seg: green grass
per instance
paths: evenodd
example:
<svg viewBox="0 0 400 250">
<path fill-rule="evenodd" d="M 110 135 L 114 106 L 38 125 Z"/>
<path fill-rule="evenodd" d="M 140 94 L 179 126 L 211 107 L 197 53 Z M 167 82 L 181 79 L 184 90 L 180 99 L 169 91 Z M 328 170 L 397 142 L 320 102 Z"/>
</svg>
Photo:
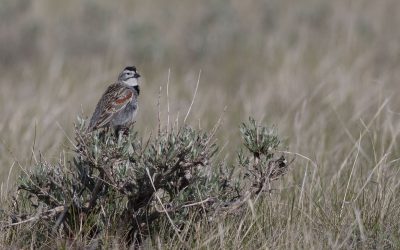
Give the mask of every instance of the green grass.
<svg viewBox="0 0 400 250">
<path fill-rule="evenodd" d="M 267 1 L 263 3 L 195 1 L 150 2 L 126 1 L 118 5 L 103 1 L 56 3 L 49 1 L 31 2 L 22 1 L 8 1 L 0 6 L 0 64 L 0 159 L 1 203 L 12 203 L 7 194 L 15 191 L 12 186 L 21 170 L 29 167 L 41 157 L 54 164 L 61 157 L 71 158 L 71 144 L 68 137 L 73 137 L 73 122 L 81 112 L 89 116 L 102 92 L 126 64 L 135 64 L 143 76 L 140 108 L 136 128 L 144 138 L 157 131 L 158 112 L 157 101 L 161 85 L 161 120 L 165 125 L 168 119 L 166 85 L 170 68 L 170 81 L 168 91 L 170 122 L 182 122 L 190 105 L 200 69 L 201 73 L 198 91 L 188 121 L 193 126 L 211 129 L 223 112 L 223 125 L 216 135 L 223 151 L 217 157 L 233 162 L 240 142 L 239 124 L 250 116 L 277 127 L 295 161 L 290 172 L 273 187 L 277 190 L 249 207 L 245 215 L 231 218 L 212 225 L 193 224 L 194 232 L 187 236 L 190 246 L 201 248 L 245 248 L 268 247 L 274 249 L 303 248 L 399 248 L 399 159 L 400 104 L 398 83 L 400 78 L 400 36 L 398 32 L 400 3 L 395 0 L 369 1 L 318 1 L 314 0 L 290 1 Z M 146 243 L 149 248 L 181 248 L 179 241 L 160 230 Z M 111 245 L 116 244 L 111 234 L 108 239 Z"/>
</svg>

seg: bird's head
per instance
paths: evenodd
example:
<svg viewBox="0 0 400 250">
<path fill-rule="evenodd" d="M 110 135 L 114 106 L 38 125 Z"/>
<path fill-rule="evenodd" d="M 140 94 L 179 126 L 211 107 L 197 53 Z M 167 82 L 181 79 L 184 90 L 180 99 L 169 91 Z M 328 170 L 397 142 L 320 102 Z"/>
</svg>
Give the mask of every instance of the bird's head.
<svg viewBox="0 0 400 250">
<path fill-rule="evenodd" d="M 140 75 L 139 75 L 135 66 L 128 66 L 120 73 L 118 77 L 118 81 L 132 87 L 138 86 L 139 84 L 138 78 L 140 78 Z"/>
</svg>

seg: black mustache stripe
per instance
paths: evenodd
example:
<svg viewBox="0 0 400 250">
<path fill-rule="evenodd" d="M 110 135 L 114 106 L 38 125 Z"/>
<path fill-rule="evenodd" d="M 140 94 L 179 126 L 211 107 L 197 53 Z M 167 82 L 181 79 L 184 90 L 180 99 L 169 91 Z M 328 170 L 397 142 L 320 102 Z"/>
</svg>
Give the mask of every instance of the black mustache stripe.
<svg viewBox="0 0 400 250">
<path fill-rule="evenodd" d="M 137 85 L 133 87 L 137 92 L 138 96 L 140 93 L 140 87 Z"/>
</svg>

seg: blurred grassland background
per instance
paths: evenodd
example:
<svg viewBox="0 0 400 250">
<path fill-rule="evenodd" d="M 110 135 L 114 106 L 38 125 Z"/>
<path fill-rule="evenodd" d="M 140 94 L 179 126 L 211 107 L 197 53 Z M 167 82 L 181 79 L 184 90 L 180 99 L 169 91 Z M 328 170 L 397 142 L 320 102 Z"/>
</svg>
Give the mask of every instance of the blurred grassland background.
<svg viewBox="0 0 400 250">
<path fill-rule="evenodd" d="M 199 1 L 105 1 L 1 0 L 0 8 L 0 180 L 7 180 L 9 169 L 13 166 L 12 177 L 22 167 L 30 166 L 33 151 L 38 158 L 40 151 L 48 161 L 57 161 L 61 153 L 71 154 L 67 137 L 73 138 L 73 123 L 81 112 L 89 117 L 99 97 L 125 65 L 135 64 L 143 76 L 139 111 L 136 128 L 144 137 L 157 130 L 157 99 L 162 85 L 161 120 L 165 124 L 167 120 L 166 84 L 170 70 L 169 96 L 171 122 L 178 117 L 181 124 L 190 105 L 200 69 L 201 74 L 198 92 L 188 121 L 194 126 L 212 127 L 227 106 L 218 140 L 228 160 L 234 157 L 240 141 L 238 125 L 252 116 L 266 124 L 276 125 L 290 151 L 306 157 L 297 157 L 292 171 L 284 180 L 281 187 L 293 187 L 301 198 L 306 193 L 316 201 L 324 200 L 324 212 L 339 212 L 337 203 L 361 192 L 374 190 L 385 198 L 378 212 L 389 208 L 386 197 L 398 202 L 391 209 L 399 209 L 398 171 L 400 116 L 400 1 L 334 0 Z M 376 203 L 370 202 L 364 209 L 372 211 Z M 382 184 L 390 190 L 382 189 Z"/>
<path fill-rule="evenodd" d="M 179 115 L 182 121 L 192 99 L 199 71 L 202 71 L 198 93 L 189 119 L 192 124 L 207 128 L 215 124 L 225 107 L 224 124 L 219 132 L 220 144 L 230 149 L 239 142 L 238 124 L 251 115 L 268 124 L 276 124 L 281 134 L 287 137 L 290 150 L 317 160 L 321 166 L 329 166 L 324 171 L 335 171 L 343 157 L 349 153 L 362 130 L 377 134 L 370 140 L 379 140 L 377 152 L 384 153 L 390 143 L 394 150 L 399 146 L 394 141 L 398 128 L 400 107 L 399 103 L 400 33 L 398 29 L 400 22 L 400 2 L 395 0 L 369 1 L 323 1 L 318 0 L 288 1 L 120 1 L 116 3 L 109 1 L 97 1 L 3 0 L 0 4 L 0 135 L 0 179 L 4 180 L 10 167 L 18 161 L 24 167 L 32 160 L 32 147 L 36 155 L 40 151 L 45 157 L 57 159 L 62 149 L 69 144 L 67 136 L 72 137 L 73 123 L 80 112 L 89 117 L 98 99 L 107 86 L 114 81 L 119 71 L 126 65 L 135 64 L 143 75 L 137 129 L 144 135 L 149 135 L 156 128 L 158 89 L 163 86 L 161 102 L 162 121 L 166 121 L 166 84 L 170 68 L 169 91 L 171 122 Z M 385 100 L 390 97 L 376 119 L 372 119 Z M 366 152 L 363 156 L 369 164 L 375 158 Z M 366 131 L 363 125 L 371 121 L 372 125 Z M 230 155 L 236 154 L 227 150 Z"/>
</svg>

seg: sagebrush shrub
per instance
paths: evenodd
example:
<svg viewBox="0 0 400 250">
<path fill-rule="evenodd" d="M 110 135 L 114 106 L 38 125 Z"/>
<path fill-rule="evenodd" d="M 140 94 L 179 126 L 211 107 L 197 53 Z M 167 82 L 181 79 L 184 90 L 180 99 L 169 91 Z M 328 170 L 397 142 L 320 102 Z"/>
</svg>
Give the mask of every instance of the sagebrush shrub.
<svg viewBox="0 0 400 250">
<path fill-rule="evenodd" d="M 191 221 L 206 218 L 210 222 L 233 213 L 239 213 L 246 201 L 269 190 L 270 182 L 282 176 L 288 169 L 288 164 L 283 155 L 276 157 L 276 151 L 280 143 L 276 130 L 257 125 L 254 119 L 250 118 L 249 123 L 243 123 L 240 128 L 246 150 L 240 150 L 236 164 L 229 166 L 214 159 L 218 149 L 213 137 L 215 131 L 209 133 L 184 125 L 170 130 L 160 129 L 157 135 L 144 140 L 132 129 L 127 136 L 121 135 L 117 137 L 107 132 L 89 134 L 85 133 L 85 121 L 79 118 L 75 128 L 75 140 L 73 161 L 50 164 L 43 160 L 28 171 L 21 174 L 18 183 L 18 193 L 14 199 L 14 203 L 8 208 L 10 224 L 4 225 L 3 230 L 7 231 L 7 241 L 12 242 L 15 236 L 29 241 L 34 233 L 36 239 L 35 246 L 39 246 L 49 238 L 60 236 L 67 238 L 101 239 L 106 235 L 120 236 L 126 244 L 140 244 L 146 237 L 151 236 L 151 230 L 157 228 L 162 220 L 168 219 L 172 226 L 171 234 L 186 226 L 189 216 Z"/>
</svg>

